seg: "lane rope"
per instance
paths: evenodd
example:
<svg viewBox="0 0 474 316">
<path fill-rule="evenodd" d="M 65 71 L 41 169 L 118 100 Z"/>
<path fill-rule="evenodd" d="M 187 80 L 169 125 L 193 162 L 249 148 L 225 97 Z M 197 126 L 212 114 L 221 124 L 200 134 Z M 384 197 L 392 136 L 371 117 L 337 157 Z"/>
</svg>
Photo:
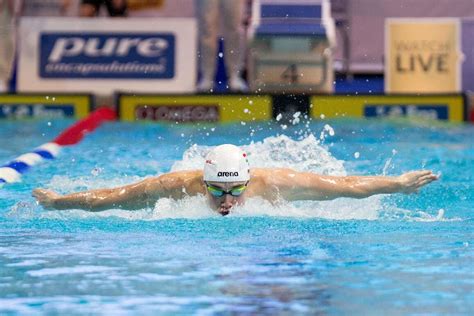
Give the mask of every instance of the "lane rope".
<svg viewBox="0 0 474 316">
<path fill-rule="evenodd" d="M 33 166 L 43 161 L 54 159 L 59 155 L 62 146 L 67 146 L 74 145 L 80 142 L 85 135 L 93 131 L 103 123 L 103 122 L 116 120 L 116 115 L 115 111 L 107 107 L 102 107 L 92 112 L 85 118 L 77 122 L 65 130 L 51 142 L 46 143 L 36 148 L 32 151 L 22 155 L 5 164 L 0 167 L 0 185 L 7 183 L 17 182 L 21 180 L 21 176 Z"/>
</svg>

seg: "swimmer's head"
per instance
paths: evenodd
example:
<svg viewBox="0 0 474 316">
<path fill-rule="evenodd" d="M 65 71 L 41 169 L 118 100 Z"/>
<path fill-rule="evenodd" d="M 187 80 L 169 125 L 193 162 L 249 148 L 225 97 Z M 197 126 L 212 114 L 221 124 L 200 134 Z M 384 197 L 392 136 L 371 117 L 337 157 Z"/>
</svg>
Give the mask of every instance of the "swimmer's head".
<svg viewBox="0 0 474 316">
<path fill-rule="evenodd" d="M 230 210 L 234 205 L 239 204 L 244 201 L 244 194 L 250 177 L 249 166 L 246 154 L 241 149 L 236 146 L 228 144 L 224 144 L 216 147 L 207 154 L 204 169 L 204 176 L 203 178 L 211 207 L 215 208 L 221 215 L 225 215 L 229 214 Z"/>
<path fill-rule="evenodd" d="M 249 166 L 246 153 L 243 152 L 239 147 L 229 144 L 225 144 L 216 147 L 209 152 L 205 159 L 204 172 L 204 181 L 209 182 L 221 182 L 225 183 L 234 182 L 245 182 L 250 179 Z"/>
</svg>

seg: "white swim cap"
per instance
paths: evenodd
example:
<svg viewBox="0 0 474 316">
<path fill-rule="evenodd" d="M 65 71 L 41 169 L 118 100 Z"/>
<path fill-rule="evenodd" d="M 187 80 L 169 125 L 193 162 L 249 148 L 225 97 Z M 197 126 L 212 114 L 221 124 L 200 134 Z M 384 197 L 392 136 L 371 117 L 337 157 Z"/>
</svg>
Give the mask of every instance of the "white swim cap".
<svg viewBox="0 0 474 316">
<path fill-rule="evenodd" d="M 249 165 L 246 154 L 239 147 L 229 144 L 224 144 L 214 148 L 207 154 L 204 169 L 204 181 L 223 182 L 237 182 L 248 181 L 250 178 L 249 169 Z"/>
</svg>

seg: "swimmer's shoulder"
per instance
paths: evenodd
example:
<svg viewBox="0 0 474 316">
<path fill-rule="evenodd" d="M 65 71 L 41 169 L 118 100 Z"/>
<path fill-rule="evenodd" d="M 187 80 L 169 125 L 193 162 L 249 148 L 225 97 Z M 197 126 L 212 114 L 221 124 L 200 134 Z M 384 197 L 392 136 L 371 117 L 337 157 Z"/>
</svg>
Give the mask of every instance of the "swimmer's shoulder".
<svg viewBox="0 0 474 316">
<path fill-rule="evenodd" d="M 201 182 L 203 178 L 203 170 L 185 170 L 181 171 L 175 171 L 163 174 L 162 175 L 150 178 L 151 181 L 158 181 L 164 183 L 177 183 L 181 184 L 193 182 Z"/>
<path fill-rule="evenodd" d="M 290 177 L 296 173 L 298 172 L 294 170 L 289 168 L 251 168 L 250 171 L 251 177 L 260 182 L 264 182 L 268 184 L 277 180 L 280 178 L 283 178 Z"/>
<path fill-rule="evenodd" d="M 250 175 L 252 180 L 257 181 L 262 181 L 266 179 L 271 174 L 272 168 L 251 168 L 250 171 Z"/>
<path fill-rule="evenodd" d="M 203 177 L 203 170 L 195 169 L 197 170 L 189 170 L 177 171 L 171 172 L 166 174 L 167 176 L 181 179 L 186 180 L 193 180 L 197 179 L 201 180 Z"/>
<path fill-rule="evenodd" d="M 288 168 L 255 168 L 250 170 L 251 178 L 249 185 L 249 196 L 260 196 L 272 202 L 278 200 L 280 196 L 280 189 L 281 189 L 289 185 L 290 180 L 289 179 L 290 175 L 297 172 L 293 170 Z"/>
<path fill-rule="evenodd" d="M 184 171 L 176 171 L 153 177 L 147 179 L 150 185 L 149 188 L 153 190 L 176 191 L 181 192 L 183 189 L 188 190 L 195 194 L 204 191 L 200 188 L 202 187 L 203 171 L 201 170 L 186 170 Z"/>
</svg>

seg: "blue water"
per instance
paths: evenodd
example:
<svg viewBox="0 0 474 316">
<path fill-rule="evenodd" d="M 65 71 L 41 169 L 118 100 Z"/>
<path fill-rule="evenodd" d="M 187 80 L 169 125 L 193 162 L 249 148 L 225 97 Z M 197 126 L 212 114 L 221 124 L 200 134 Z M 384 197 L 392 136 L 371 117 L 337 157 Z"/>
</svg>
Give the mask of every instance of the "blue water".
<svg viewBox="0 0 474 316">
<path fill-rule="evenodd" d="M 264 315 L 287 314 L 413 315 L 428 314 L 472 315 L 474 311 L 474 146 L 472 126 L 443 124 L 354 120 L 301 123 L 295 126 L 276 123 L 197 127 L 168 125 L 115 123 L 103 126 L 77 146 L 65 148 L 58 159 L 37 166 L 23 177 L 23 182 L 4 186 L 0 191 L 0 314 L 169 314 L 255 314 Z M 35 204 L 31 194 L 33 188 L 46 187 L 63 193 L 128 183 L 173 169 L 198 168 L 208 146 L 231 142 L 243 146 L 249 153 L 250 163 L 255 166 L 292 166 L 297 169 L 333 174 L 396 175 L 404 171 L 425 168 L 441 174 L 440 180 L 423 189 L 418 195 L 377 196 L 362 200 L 340 199 L 334 201 L 294 203 L 272 206 L 261 200 L 253 200 L 227 217 L 221 217 L 207 209 L 202 197 L 190 198 L 183 201 L 159 200 L 154 208 L 131 212 L 116 210 L 94 213 L 75 210 L 57 212 L 44 210 Z M 0 128 L 0 161 L 6 162 L 52 139 L 73 121 L 2 122 Z"/>
</svg>

